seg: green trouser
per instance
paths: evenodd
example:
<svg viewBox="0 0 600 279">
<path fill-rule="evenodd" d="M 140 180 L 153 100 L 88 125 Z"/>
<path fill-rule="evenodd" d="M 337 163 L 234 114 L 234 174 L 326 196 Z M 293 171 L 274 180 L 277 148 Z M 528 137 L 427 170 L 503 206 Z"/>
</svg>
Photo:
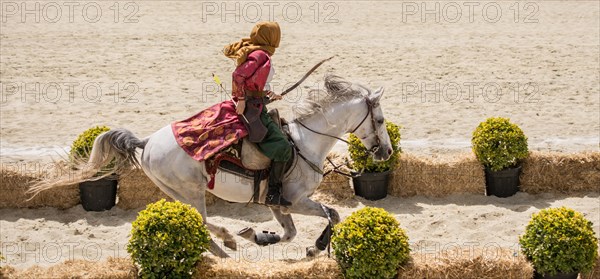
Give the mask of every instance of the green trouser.
<svg viewBox="0 0 600 279">
<path fill-rule="evenodd" d="M 263 141 L 257 144 L 262 153 L 266 156 L 272 160 L 276 162 L 287 162 L 290 158 L 292 154 L 291 147 L 286 137 L 275 122 L 271 118 L 267 113 L 266 106 L 264 106 L 260 116 L 262 123 L 264 124 L 268 131 Z"/>
</svg>

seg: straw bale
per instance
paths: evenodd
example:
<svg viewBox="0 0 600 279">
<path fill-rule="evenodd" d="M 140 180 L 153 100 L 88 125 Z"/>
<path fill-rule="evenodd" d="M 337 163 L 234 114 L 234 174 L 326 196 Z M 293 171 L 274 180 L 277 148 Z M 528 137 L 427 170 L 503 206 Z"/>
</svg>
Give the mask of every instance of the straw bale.
<svg viewBox="0 0 600 279">
<path fill-rule="evenodd" d="M 110 258 L 106 261 L 98 262 L 94 261 L 78 260 L 71 260 L 45 268 L 36 266 L 23 270 L 19 270 L 11 269 L 6 272 L 5 278 L 33 279 L 36 278 L 55 278 L 59 279 L 84 278 L 111 279 L 137 278 L 137 269 L 130 259 L 122 258 Z"/>
<path fill-rule="evenodd" d="M 8 266 L 0 266 L 0 279 L 11 278 L 15 278 L 16 276 L 14 275 L 18 272 L 17 271 L 15 268 Z"/>
<path fill-rule="evenodd" d="M 168 201 L 172 201 L 173 200 L 160 190 L 145 174 L 141 169 L 135 168 L 121 174 L 119 178 L 119 201 L 117 206 L 123 209 L 135 209 L 145 207 L 147 204 L 152 203 L 164 198 Z"/>
<path fill-rule="evenodd" d="M 524 161 L 521 178 L 521 191 L 531 193 L 554 192 L 569 193 L 585 191 L 589 191 L 600 192 L 600 152 L 586 152 L 570 154 L 551 152 L 531 152 L 528 158 Z"/>
<path fill-rule="evenodd" d="M 391 173 L 388 191 L 390 195 L 404 197 L 418 195 L 437 197 L 460 193 L 474 193 L 485 194 L 485 178 L 482 166 L 471 153 L 452 157 L 418 157 L 410 154 L 402 153 L 398 166 Z M 568 193 L 589 191 L 600 192 L 600 152 L 587 152 L 571 154 L 540 152 L 531 152 L 529 157 L 524 161 L 521 179 L 521 191 L 531 193 L 553 192 Z M 61 187 L 43 192 L 30 201 L 26 201 L 29 196 L 24 193 L 28 184 L 37 179 L 55 175 L 64 168 L 42 163 L 23 163 L 3 164 L 0 168 L 0 208 L 32 208 L 48 206 L 59 208 L 69 208 L 79 203 L 79 190 L 76 184 Z M 170 200 L 140 169 L 133 169 L 120 174 L 118 197 L 118 206 L 123 209 L 137 209 L 164 198 Z M 331 172 L 323 180 L 313 196 L 317 200 L 326 203 L 339 203 L 347 201 L 355 195 L 347 177 Z M 333 153 L 327 155 L 338 165 L 343 165 L 346 171 L 349 160 L 345 154 Z M 213 205 L 217 198 L 207 192 L 207 205 Z M 329 163 L 325 163 L 325 171 L 332 169 Z"/>
<path fill-rule="evenodd" d="M 135 209 L 144 207 L 148 204 L 158 201 L 163 198 L 168 201 L 172 201 L 172 199 L 163 192 L 148 178 L 142 170 L 138 168 L 134 168 L 133 170 L 127 171 L 120 175 L 119 186 L 119 199 L 118 206 L 123 209 Z M 214 204 L 217 198 L 207 191 L 206 196 L 206 204 L 210 205 Z"/>
<path fill-rule="evenodd" d="M 465 250 L 461 253 L 454 251 L 447 251 L 436 255 L 413 253 L 411 260 L 407 265 L 399 267 L 399 273 L 397 278 L 438 278 L 460 279 L 467 278 L 531 278 L 533 274 L 533 267 L 521 256 L 514 256 L 512 251 L 501 249 L 494 253 Z M 321 256 L 315 259 L 264 261 L 256 262 L 237 259 L 222 259 L 211 256 L 206 256 L 198 263 L 194 279 L 211 278 L 343 278 L 341 271 L 334 259 Z M 135 278 L 137 269 L 130 259 L 118 258 L 111 258 L 104 262 L 94 262 L 79 260 L 69 261 L 46 268 L 34 267 L 23 270 L 16 270 L 9 267 L 5 269 L 4 274 L 5 278 L 37 278 L 41 277 L 64 278 Z"/>
<path fill-rule="evenodd" d="M 69 208 L 79 204 L 79 189 L 77 184 L 69 185 L 49 190 L 41 193 L 34 198 L 28 201 L 31 196 L 25 193 L 29 184 L 34 181 L 51 175 L 55 175 L 57 170 L 52 164 L 44 164 L 32 162 L 30 163 L 25 163 L 3 164 L 0 168 L 0 191 L 3 195 L 0 195 L 0 208 L 35 208 L 48 206 L 63 209 Z"/>
<path fill-rule="evenodd" d="M 212 257 L 205 257 L 203 261 L 199 263 L 194 277 L 195 279 L 214 278 L 310 278 L 322 278 L 327 279 L 338 278 L 342 278 L 341 272 L 334 260 L 324 257 L 320 257 L 314 260 L 290 260 L 268 261 L 255 262 L 231 259 L 219 259 Z"/>
<path fill-rule="evenodd" d="M 418 157 L 404 153 L 401 156 L 399 164 L 391 174 L 388 193 L 394 196 L 404 197 L 418 195 L 433 197 L 438 197 L 458 193 L 479 193 L 483 194 L 485 190 L 485 179 L 483 170 L 480 164 L 472 154 L 466 154 L 457 156 L 450 159 L 439 159 Z"/>
<path fill-rule="evenodd" d="M 401 267 L 397 278 L 401 279 L 408 278 L 426 278 L 430 279 L 463 278 L 513 279 L 522 278 L 532 278 L 533 274 L 533 268 L 529 262 L 521 255 L 514 255 L 512 250 L 504 249 L 495 249 L 491 251 L 465 249 L 461 250 L 455 249 L 436 254 L 413 254 L 410 263 Z"/>
</svg>

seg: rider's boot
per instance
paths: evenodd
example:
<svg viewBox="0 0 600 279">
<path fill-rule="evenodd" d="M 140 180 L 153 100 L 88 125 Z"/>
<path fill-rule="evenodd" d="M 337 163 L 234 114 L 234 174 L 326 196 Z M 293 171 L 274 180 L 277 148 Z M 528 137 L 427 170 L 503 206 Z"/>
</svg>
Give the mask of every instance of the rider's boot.
<svg viewBox="0 0 600 279">
<path fill-rule="evenodd" d="M 282 192 L 282 181 L 285 170 L 285 162 L 278 162 L 272 161 L 271 167 L 269 175 L 269 179 L 268 192 L 266 198 L 265 205 L 274 205 L 289 206 L 293 204 L 288 201 L 283 197 Z"/>
</svg>

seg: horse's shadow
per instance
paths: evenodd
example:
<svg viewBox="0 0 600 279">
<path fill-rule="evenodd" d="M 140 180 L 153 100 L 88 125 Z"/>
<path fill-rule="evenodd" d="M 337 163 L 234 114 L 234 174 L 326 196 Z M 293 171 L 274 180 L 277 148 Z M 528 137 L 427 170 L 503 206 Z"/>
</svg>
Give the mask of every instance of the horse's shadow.
<svg viewBox="0 0 600 279">
<path fill-rule="evenodd" d="M 12 208 L 0 209 L 0 220 L 11 222 L 16 222 L 21 219 L 34 220 L 39 220 L 40 222 L 53 221 L 66 224 L 81 222 L 83 219 L 89 226 L 97 226 L 101 225 L 106 226 L 119 226 L 124 224 L 133 222 L 137 216 L 138 210 L 124 210 L 115 206 L 110 210 L 99 212 L 85 211 L 80 204 L 79 205 L 66 209 L 48 208 L 50 207 L 35 209 L 16 209 Z"/>
<path fill-rule="evenodd" d="M 516 212 L 524 212 L 532 208 L 539 210 L 549 207 L 556 201 L 562 199 L 576 197 L 584 197 L 599 198 L 600 194 L 595 192 L 566 194 L 554 193 L 532 194 L 519 192 L 513 196 L 506 198 L 473 194 L 458 194 L 442 197 L 429 197 L 423 196 L 401 197 L 388 196 L 387 198 L 376 201 L 371 201 L 358 197 L 354 197 L 366 206 L 377 207 L 383 208 L 390 213 L 399 214 L 415 214 L 422 213 L 424 208 L 423 205 L 430 205 L 439 206 L 446 205 L 469 206 L 481 206 L 490 205 L 495 207 L 507 209 Z"/>
<path fill-rule="evenodd" d="M 216 203 L 210 206 L 207 206 L 207 213 L 209 217 L 213 216 L 217 216 L 226 218 L 247 220 L 253 222 L 265 222 L 273 219 L 273 215 L 268 207 L 263 205 L 251 203 L 238 203 L 228 202 L 217 198 Z"/>
</svg>

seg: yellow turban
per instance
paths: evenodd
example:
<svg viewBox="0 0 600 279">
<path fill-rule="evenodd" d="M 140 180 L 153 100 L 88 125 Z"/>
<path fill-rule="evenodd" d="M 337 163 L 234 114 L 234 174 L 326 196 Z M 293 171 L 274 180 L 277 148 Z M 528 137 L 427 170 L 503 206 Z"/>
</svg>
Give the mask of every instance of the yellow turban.
<svg viewBox="0 0 600 279">
<path fill-rule="evenodd" d="M 254 27 L 250 35 L 250 38 L 242 38 L 241 41 L 230 44 L 223 49 L 223 53 L 228 57 L 236 60 L 238 66 L 245 62 L 249 53 L 256 50 L 263 50 L 272 55 L 275 53 L 275 49 L 279 46 L 281 35 L 280 27 L 277 22 L 259 22 Z"/>
</svg>

